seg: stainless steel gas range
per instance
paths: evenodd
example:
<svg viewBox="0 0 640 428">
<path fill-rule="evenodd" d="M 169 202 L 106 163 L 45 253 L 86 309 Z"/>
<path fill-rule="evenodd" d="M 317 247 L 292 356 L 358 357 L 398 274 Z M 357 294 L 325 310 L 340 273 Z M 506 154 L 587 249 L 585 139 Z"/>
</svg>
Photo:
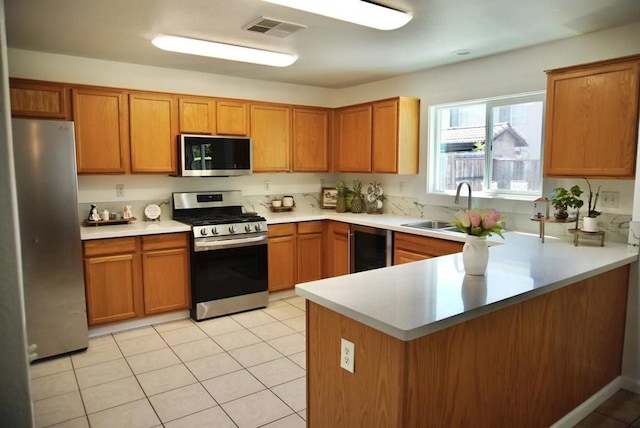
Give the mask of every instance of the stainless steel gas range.
<svg viewBox="0 0 640 428">
<path fill-rule="evenodd" d="M 268 283 L 267 228 L 266 219 L 254 213 L 244 212 L 240 191 L 208 191 L 206 192 L 191 192 L 173 193 L 173 219 L 192 226 L 191 241 L 191 292 L 192 298 L 191 317 L 198 321 L 209 318 L 268 306 Z"/>
</svg>

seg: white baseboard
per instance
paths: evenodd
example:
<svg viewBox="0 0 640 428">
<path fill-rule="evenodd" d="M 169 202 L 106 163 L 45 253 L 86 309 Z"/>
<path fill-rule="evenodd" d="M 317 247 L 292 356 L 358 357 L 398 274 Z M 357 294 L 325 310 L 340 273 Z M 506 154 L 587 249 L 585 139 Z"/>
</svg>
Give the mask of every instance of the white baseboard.
<svg viewBox="0 0 640 428">
<path fill-rule="evenodd" d="M 88 337 L 92 338 L 119 332 L 148 326 L 154 324 L 162 323 L 182 319 L 190 317 L 189 310 L 184 310 L 163 314 L 143 317 L 138 319 L 111 324 L 103 326 L 91 327 L 88 332 Z"/>
<path fill-rule="evenodd" d="M 619 376 L 612 381 L 581 404 L 551 426 L 550 428 L 569 428 L 574 426 L 597 408 L 621 388 L 627 389 L 624 385 L 623 377 Z"/>
<path fill-rule="evenodd" d="M 631 392 L 633 392 L 637 394 L 640 394 L 640 380 L 634 379 L 627 377 L 622 376 L 622 388 Z"/>
</svg>

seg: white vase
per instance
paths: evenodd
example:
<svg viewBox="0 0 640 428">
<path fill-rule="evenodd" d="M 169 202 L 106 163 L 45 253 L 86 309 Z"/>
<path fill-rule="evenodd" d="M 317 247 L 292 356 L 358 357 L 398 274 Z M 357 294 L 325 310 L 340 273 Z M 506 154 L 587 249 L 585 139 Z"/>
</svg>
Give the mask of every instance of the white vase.
<svg viewBox="0 0 640 428">
<path fill-rule="evenodd" d="M 468 235 L 462 251 L 463 255 L 463 264 L 466 273 L 470 275 L 484 275 L 486 271 L 488 262 L 489 255 L 486 237 L 481 237 Z"/>
<path fill-rule="evenodd" d="M 596 232 L 600 229 L 598 229 L 597 217 L 583 217 L 583 226 L 582 230 L 586 232 Z"/>
</svg>

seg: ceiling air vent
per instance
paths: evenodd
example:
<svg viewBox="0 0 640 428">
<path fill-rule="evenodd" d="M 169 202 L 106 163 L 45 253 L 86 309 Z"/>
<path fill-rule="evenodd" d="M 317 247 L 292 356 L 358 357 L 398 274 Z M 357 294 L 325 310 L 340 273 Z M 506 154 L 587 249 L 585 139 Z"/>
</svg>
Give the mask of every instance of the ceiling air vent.
<svg viewBox="0 0 640 428">
<path fill-rule="evenodd" d="M 250 23 L 242 27 L 244 30 L 261 33 L 276 37 L 283 38 L 301 29 L 307 28 L 306 26 L 299 24 L 287 22 L 265 17 L 262 17 L 257 20 Z"/>
</svg>

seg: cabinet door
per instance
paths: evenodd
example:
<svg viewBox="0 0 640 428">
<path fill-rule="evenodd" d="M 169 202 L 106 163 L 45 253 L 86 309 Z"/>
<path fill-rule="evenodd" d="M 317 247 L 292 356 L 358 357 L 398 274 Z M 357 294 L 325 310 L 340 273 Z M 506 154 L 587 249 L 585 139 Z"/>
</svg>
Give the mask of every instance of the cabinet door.
<svg viewBox="0 0 640 428">
<path fill-rule="evenodd" d="M 139 256 L 135 254 L 123 254 L 110 256 L 85 258 L 85 282 L 87 301 L 87 313 L 89 325 L 93 325 L 118 321 L 134 318 L 142 315 L 142 294 L 139 273 Z"/>
<path fill-rule="evenodd" d="M 548 73 L 546 114 L 544 176 L 634 177 L 638 126 L 638 107 L 640 63 L 637 58 L 631 61 L 607 63 L 607 62 L 552 71 Z"/>
<path fill-rule="evenodd" d="M 216 128 L 215 99 L 200 97 L 184 98 L 179 98 L 179 133 L 216 134 Z"/>
<path fill-rule="evenodd" d="M 377 102 L 373 104 L 372 158 L 372 168 L 375 173 L 418 174 L 419 144 L 419 99 L 400 97 L 395 99 Z"/>
<path fill-rule="evenodd" d="M 13 117 L 46 118 L 50 119 L 71 120 L 69 100 L 69 89 L 60 84 L 39 82 L 12 78 L 10 81 L 10 91 L 11 113 Z"/>
<path fill-rule="evenodd" d="M 349 224 L 339 222 L 329 221 L 327 224 L 327 230 L 325 235 L 326 245 L 325 270 L 325 277 L 332 277 L 342 275 L 350 274 L 349 260 L 350 252 Z"/>
<path fill-rule="evenodd" d="M 290 170 L 290 161 L 291 109 L 287 107 L 269 105 L 251 104 L 251 135 L 253 147 L 253 172 L 286 171 Z"/>
<path fill-rule="evenodd" d="M 298 223 L 297 236 L 297 282 L 299 283 L 322 279 L 323 275 L 323 235 L 322 222 L 317 221 L 311 222 Z"/>
<path fill-rule="evenodd" d="M 346 108 L 338 110 L 337 115 L 337 134 L 336 161 L 338 172 L 371 172 L 371 165 L 372 153 L 371 149 L 372 125 L 372 105 L 364 105 Z"/>
<path fill-rule="evenodd" d="M 81 174 L 86 173 L 104 174 L 113 173 L 125 173 L 129 171 L 128 109 L 124 93 L 120 91 L 78 88 L 72 89 L 73 117 L 75 125 L 77 173 Z"/>
<path fill-rule="evenodd" d="M 296 223 L 274 225 L 269 227 L 268 256 L 268 284 L 269 291 L 274 291 L 292 288 L 296 282 Z"/>
<path fill-rule="evenodd" d="M 176 100 L 173 96 L 141 93 L 133 93 L 129 95 L 130 111 L 131 164 L 132 173 L 175 173 L 176 169 L 177 143 L 177 117 Z"/>
<path fill-rule="evenodd" d="M 149 315 L 189 308 L 190 304 L 189 254 L 189 250 L 185 247 L 165 250 L 143 252 L 142 262 L 144 301 L 144 314 Z"/>
<path fill-rule="evenodd" d="M 292 140 L 293 162 L 293 171 L 324 172 L 328 171 L 329 125 L 329 111 L 322 109 L 314 109 L 293 107 L 293 114 Z"/>
<path fill-rule="evenodd" d="M 217 134 L 222 135 L 233 135 L 244 136 L 249 135 L 249 104 L 244 102 L 218 100 L 216 103 L 216 120 Z"/>
</svg>

